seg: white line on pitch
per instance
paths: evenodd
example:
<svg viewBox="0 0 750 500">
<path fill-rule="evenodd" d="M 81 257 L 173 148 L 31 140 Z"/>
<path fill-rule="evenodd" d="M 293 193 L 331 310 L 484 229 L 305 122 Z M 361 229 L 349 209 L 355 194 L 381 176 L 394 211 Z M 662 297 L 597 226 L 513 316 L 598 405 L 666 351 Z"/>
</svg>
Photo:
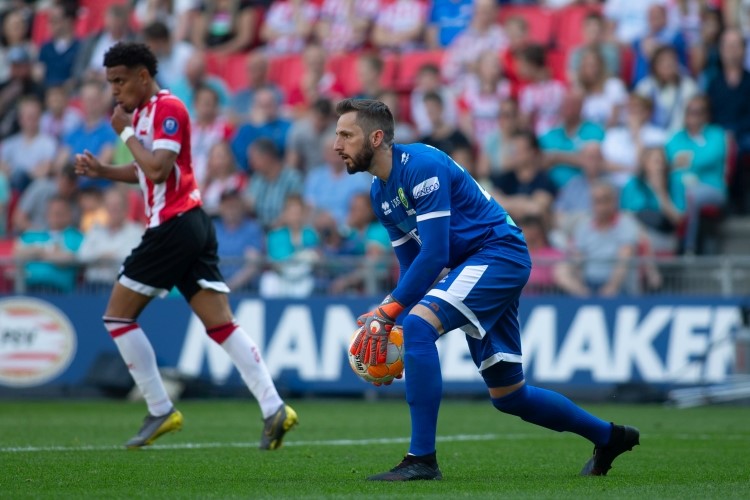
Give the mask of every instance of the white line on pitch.
<svg viewBox="0 0 750 500">
<path fill-rule="evenodd" d="M 318 446 L 355 446 L 379 444 L 393 444 L 408 443 L 410 438 L 402 437 L 400 438 L 385 438 L 350 440 L 346 439 L 330 440 L 286 441 L 283 447 Z M 49 451 L 66 452 L 89 451 L 107 451 L 124 449 L 122 446 L 105 445 L 101 446 L 54 446 L 4 447 L 0 448 L 0 453 L 49 452 Z M 258 447 L 258 442 L 207 442 L 205 443 L 187 443 L 161 444 L 148 447 L 148 449 L 163 450 L 199 449 L 226 448 L 254 448 Z M 462 434 L 449 436 L 438 436 L 437 441 L 444 442 L 476 441 L 504 439 L 509 440 L 534 438 L 533 434 L 492 434 L 470 435 Z"/>
</svg>

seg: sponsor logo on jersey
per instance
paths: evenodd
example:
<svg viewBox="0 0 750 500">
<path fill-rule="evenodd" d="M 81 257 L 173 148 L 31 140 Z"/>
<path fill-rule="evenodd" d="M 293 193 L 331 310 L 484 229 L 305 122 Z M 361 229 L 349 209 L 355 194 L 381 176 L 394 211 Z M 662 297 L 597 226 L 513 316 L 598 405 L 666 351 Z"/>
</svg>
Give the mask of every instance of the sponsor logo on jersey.
<svg viewBox="0 0 750 500">
<path fill-rule="evenodd" d="M 75 331 L 67 316 L 59 309 L 42 300 L 29 298 L 8 298 L 0 301 L 0 385 L 15 387 L 29 387 L 41 385 L 54 379 L 64 372 L 75 355 L 77 342 Z"/>
<path fill-rule="evenodd" d="M 414 186 L 412 194 L 415 199 L 425 196 L 433 192 L 438 190 L 440 187 L 439 179 L 436 177 L 432 177 Z"/>
<path fill-rule="evenodd" d="M 404 191 L 402 187 L 399 187 L 397 192 L 400 200 L 404 208 L 408 209 L 409 207 L 408 201 L 405 195 Z"/>
<path fill-rule="evenodd" d="M 179 129 L 179 125 L 177 119 L 173 117 L 168 117 L 163 120 L 162 127 L 163 132 L 169 135 L 175 135 Z"/>
<path fill-rule="evenodd" d="M 401 156 L 401 164 L 404 165 L 407 163 L 410 157 L 409 153 L 403 152 Z"/>
<path fill-rule="evenodd" d="M 392 210 L 388 201 L 384 201 L 381 205 L 384 215 L 386 215 L 390 214 Z"/>
</svg>

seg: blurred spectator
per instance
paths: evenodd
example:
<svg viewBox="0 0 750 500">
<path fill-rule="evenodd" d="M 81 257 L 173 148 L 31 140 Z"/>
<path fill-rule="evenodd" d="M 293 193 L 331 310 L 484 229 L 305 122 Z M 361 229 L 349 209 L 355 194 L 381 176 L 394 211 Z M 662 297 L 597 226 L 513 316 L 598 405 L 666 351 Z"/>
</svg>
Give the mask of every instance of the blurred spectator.
<svg viewBox="0 0 750 500">
<path fill-rule="evenodd" d="M 40 47 L 39 58 L 43 74 L 43 83 L 45 87 L 64 85 L 70 90 L 72 86 L 73 68 L 76 61 L 81 44 L 75 35 L 76 11 L 75 7 L 59 4 L 51 6 L 48 10 L 48 20 L 51 38 Z"/>
<path fill-rule="evenodd" d="M 161 87 L 171 89 L 177 85 L 186 78 L 186 67 L 195 50 L 188 42 L 174 40 L 167 25 L 161 21 L 156 21 L 143 27 L 142 34 L 145 42 L 156 56 L 158 64 L 158 72 L 156 76 L 157 81 Z"/>
<path fill-rule="evenodd" d="M 379 11 L 374 23 L 371 40 L 373 45 L 379 50 L 405 52 L 422 48 L 425 33 L 427 17 L 427 3 L 420 0 L 395 0 L 388 3 L 384 3 L 380 6 Z"/>
<path fill-rule="evenodd" d="M 504 24 L 504 29 L 508 39 L 508 46 L 502 51 L 501 56 L 503 75 L 512 84 L 513 95 L 517 95 L 519 90 L 526 82 L 520 79 L 516 68 L 517 64 L 517 60 L 525 47 L 533 43 L 530 37 L 528 22 L 522 16 L 511 16 Z"/>
<path fill-rule="evenodd" d="M 330 136 L 335 130 L 335 123 L 333 111 L 333 104 L 327 98 L 320 98 L 313 103 L 308 112 L 303 117 L 292 122 L 287 138 L 285 163 L 301 172 L 306 173 L 314 167 L 325 164 L 324 141 L 320 139 Z"/>
<path fill-rule="evenodd" d="M 581 220 L 587 215 L 591 213 L 592 205 L 592 187 L 599 182 L 605 180 L 606 175 L 604 161 L 601 150 L 600 142 L 591 141 L 582 145 L 577 154 L 582 173 L 573 177 L 558 191 L 554 206 L 555 226 L 557 230 L 556 235 L 556 244 L 565 245 L 561 240 L 568 240 Z"/>
<path fill-rule="evenodd" d="M 384 66 L 384 62 L 378 54 L 374 53 L 364 53 L 357 58 L 356 71 L 359 83 L 361 87 L 359 93 L 356 97 L 364 99 L 372 99 L 385 90 L 381 84 Z"/>
<path fill-rule="evenodd" d="M 344 231 L 341 255 L 353 257 L 360 257 L 359 263 L 353 270 L 351 265 L 347 266 L 348 272 L 335 277 L 328 287 L 329 293 L 338 294 L 349 292 L 374 294 L 385 288 L 384 280 L 388 274 L 389 267 L 387 258 L 390 254 L 391 242 L 387 231 L 377 220 L 372 208 L 369 193 L 363 192 L 355 195 L 350 199 L 349 213 Z"/>
<path fill-rule="evenodd" d="M 681 73 L 677 53 L 672 46 L 662 46 L 655 50 L 651 63 L 651 72 L 639 82 L 635 89 L 636 93 L 652 100 L 654 108 L 651 118 L 652 123 L 670 133 L 674 133 L 683 126 L 684 115 L 687 102 L 700 91 L 692 78 Z"/>
<path fill-rule="evenodd" d="M 426 35 L 426 41 L 429 48 L 436 49 L 448 47 L 459 33 L 463 32 L 470 25 L 472 17 L 474 0 L 433 0 L 431 4 Z"/>
<path fill-rule="evenodd" d="M 40 124 L 40 130 L 42 134 L 48 135 L 59 141 L 64 137 L 71 133 L 83 124 L 83 116 L 79 109 L 69 104 L 69 90 L 62 86 L 52 86 L 47 88 L 45 95 L 45 109 L 41 117 Z"/>
<path fill-rule="evenodd" d="M 700 42 L 701 31 L 702 13 L 703 10 L 712 8 L 715 2 L 704 0 L 672 0 L 665 5 L 667 11 L 668 25 L 680 34 L 689 48 Z"/>
<path fill-rule="evenodd" d="M 218 215 L 221 197 L 226 193 L 233 191 L 242 192 L 247 184 L 247 176 L 237 168 L 230 146 L 227 142 L 222 141 L 214 144 L 210 148 L 207 160 L 207 174 L 201 187 L 203 206 L 204 210 L 211 216 Z"/>
<path fill-rule="evenodd" d="M 625 45 L 630 45 L 638 39 L 646 35 L 648 31 L 648 10 L 650 6 L 657 4 L 663 3 L 664 0 L 605 0 L 604 5 L 604 14 L 608 20 L 610 25 L 609 31 L 614 34 L 615 41 Z"/>
<path fill-rule="evenodd" d="M 234 290 L 246 288 L 259 273 L 264 252 L 265 236 L 259 224 L 247 214 L 243 200 L 239 191 L 229 190 L 222 193 L 219 208 L 219 218 L 214 220 L 214 224 L 218 243 L 218 253 L 220 260 L 220 270 L 228 286 Z"/>
<path fill-rule="evenodd" d="M 60 169 L 64 165 L 72 161 L 75 154 L 81 154 L 88 150 L 104 164 L 113 164 L 114 147 L 118 137 L 110 125 L 107 113 L 110 96 L 104 84 L 97 80 L 90 80 L 84 84 L 80 91 L 81 105 L 84 121 L 76 130 L 64 137 L 55 161 L 55 168 Z M 81 179 L 81 186 L 95 185 L 103 189 L 111 185 L 111 181 L 104 179 Z"/>
<path fill-rule="evenodd" d="M 544 154 L 545 164 L 549 166 L 549 176 L 556 186 L 561 187 L 580 174 L 582 163 L 580 152 L 585 144 L 592 141 L 601 142 L 605 136 L 605 132 L 602 127 L 594 123 L 586 121 L 582 118 L 583 95 L 577 91 L 570 91 L 565 96 L 560 111 L 561 125 L 554 128 L 541 137 L 540 141 Z"/>
<path fill-rule="evenodd" d="M 497 6 L 495 0 L 474 0 L 472 19 L 470 25 L 456 36 L 448 47 L 443 60 L 443 75 L 446 81 L 456 85 L 460 88 L 462 76 L 474 72 L 480 55 L 484 52 L 491 51 L 498 53 L 507 47 L 508 41 L 503 29 L 498 23 Z"/>
<path fill-rule="evenodd" d="M 500 109 L 500 103 L 510 97 L 511 91 L 510 83 L 502 77 L 500 61 L 496 52 L 487 51 L 481 54 L 477 64 L 476 73 L 466 77 L 463 91 L 460 93 L 458 102 L 460 127 L 463 133 L 477 144 L 483 144 L 489 135 L 496 131 L 498 124 L 498 117 Z"/>
<path fill-rule="evenodd" d="M 700 38 L 698 42 L 691 47 L 690 56 L 690 69 L 692 74 L 697 76 L 703 88 L 719 74 L 722 69 L 720 59 L 720 42 L 724 29 L 723 19 L 721 11 L 717 9 L 706 8 L 702 9 L 700 29 Z"/>
<path fill-rule="evenodd" d="M 7 175 L 1 168 L 0 171 L 0 239 L 5 238 L 8 232 L 7 223 L 9 220 L 9 205 L 11 197 L 11 193 L 10 184 L 8 180 Z"/>
<path fill-rule="evenodd" d="M 280 104 L 284 99 L 281 90 L 273 83 L 268 80 L 268 60 L 260 47 L 248 53 L 246 61 L 247 85 L 236 92 L 231 99 L 229 112 L 231 120 L 237 123 L 242 123 L 248 119 L 254 98 L 255 93 L 258 89 L 266 87 L 273 89 Z"/>
<path fill-rule="evenodd" d="M 77 203 L 78 178 L 71 163 L 50 177 L 42 177 L 35 179 L 23 193 L 13 214 L 13 227 L 16 232 L 22 232 L 28 230 L 39 230 L 47 228 L 47 207 L 51 198 L 58 197 L 66 199 L 69 203 L 73 211 L 73 225 L 77 226 L 80 219 L 80 209 Z"/>
<path fill-rule="evenodd" d="M 316 37 L 318 41 L 329 54 L 347 53 L 361 49 L 366 42 L 374 21 L 378 14 L 380 4 L 379 0 L 323 0 L 319 21 L 316 27 Z"/>
<path fill-rule="evenodd" d="M 102 64 L 104 55 L 109 48 L 120 41 L 133 41 L 136 37 L 129 27 L 130 8 L 124 4 L 112 4 L 107 8 L 104 18 L 104 25 L 102 30 L 92 34 L 87 38 L 83 40 L 73 72 L 73 76 L 79 81 L 91 78 L 104 78 L 104 68 Z"/>
<path fill-rule="evenodd" d="M 291 89 L 287 98 L 287 104 L 291 107 L 293 112 L 301 113 L 314 102 L 322 96 L 336 101 L 345 94 L 344 88 L 333 73 L 326 69 L 326 63 L 327 55 L 322 46 L 314 44 L 308 44 L 303 53 L 304 70 L 300 76 L 298 85 Z"/>
<path fill-rule="evenodd" d="M 546 51 L 541 45 L 529 45 L 520 52 L 517 66 L 519 78 L 528 82 L 519 92 L 519 102 L 523 123 L 533 128 L 540 136 L 559 124 L 560 109 L 565 93 L 565 87 L 562 82 L 552 78 L 546 64 Z"/>
<path fill-rule="evenodd" d="M 600 53 L 605 63 L 606 71 L 606 75 L 616 76 L 620 75 L 621 68 L 620 57 L 620 47 L 615 43 L 607 39 L 607 29 L 605 19 L 600 13 L 592 11 L 588 13 L 584 19 L 583 28 L 583 43 L 571 51 L 568 59 L 567 72 L 569 81 L 573 82 L 577 81 L 580 66 L 583 53 L 587 50 L 595 49 Z"/>
<path fill-rule="evenodd" d="M 708 99 L 704 96 L 696 96 L 688 101 L 685 113 L 685 128 L 677 132 L 667 143 L 665 147 L 667 158 L 672 167 L 673 175 L 684 188 L 676 193 L 684 193 L 684 199 L 675 198 L 676 205 L 685 211 L 687 224 L 683 251 L 694 254 L 698 248 L 698 228 L 701 210 L 707 206 L 722 207 L 726 201 L 725 169 L 728 160 L 727 135 L 720 126 L 709 124 L 710 109 Z"/>
<path fill-rule="evenodd" d="M 427 93 L 434 92 L 438 93 L 442 99 L 444 116 L 442 121 L 451 126 L 457 125 L 457 113 L 456 98 L 449 86 L 442 85 L 439 66 L 429 63 L 421 66 L 418 71 L 416 78 L 415 86 L 410 95 L 410 115 L 420 135 L 427 135 L 431 133 L 431 122 L 426 109 L 424 98 Z"/>
<path fill-rule="evenodd" d="M 619 211 L 616 187 L 601 181 L 592 187 L 592 197 L 593 207 L 591 215 L 577 226 L 572 246 L 568 257 L 574 261 L 563 266 L 559 284 L 563 290 L 571 294 L 582 297 L 596 295 L 608 297 L 620 294 L 637 294 L 637 276 L 629 261 L 635 256 L 638 239 L 638 228 L 634 220 L 628 215 Z"/>
<path fill-rule="evenodd" d="M 608 75 L 606 70 L 605 63 L 600 51 L 594 48 L 584 49 L 581 55 L 579 68 L 576 80 L 578 88 L 584 93 L 584 100 L 582 110 L 582 116 L 584 120 L 607 128 L 620 123 L 628 98 L 627 89 L 620 78 Z"/>
<path fill-rule="evenodd" d="M 390 110 L 394 120 L 395 125 L 394 132 L 394 141 L 398 143 L 406 144 L 414 142 L 417 137 L 416 132 L 411 124 L 401 118 L 399 97 L 397 93 L 391 90 L 385 90 L 374 98 L 384 103 Z"/>
<path fill-rule="evenodd" d="M 544 221 L 541 217 L 529 216 L 519 221 L 519 225 L 522 229 L 532 262 L 532 267 L 527 284 L 524 288 L 524 294 L 540 294 L 553 292 L 558 290 L 562 271 L 562 262 L 565 257 L 564 253 L 550 244 L 548 239 Z"/>
<path fill-rule="evenodd" d="M 204 186 L 207 173 L 207 165 L 210 152 L 215 144 L 230 140 L 233 133 L 233 128 L 225 116 L 220 112 L 219 97 L 213 88 L 206 85 L 201 85 L 195 90 L 193 107 L 194 111 L 191 122 L 191 148 L 194 174 L 199 186 Z"/>
<path fill-rule="evenodd" d="M 10 54 L 16 49 L 21 49 L 28 54 L 28 58 L 32 60 L 36 59 L 37 49 L 29 38 L 29 31 L 30 19 L 27 14 L 26 9 L 22 8 L 16 8 L 11 10 L 1 19 L 2 23 L 2 30 L 0 38 L 0 84 L 9 80 L 12 76 L 12 72 L 13 58 Z"/>
<path fill-rule="evenodd" d="M 271 263 L 272 267 L 263 273 L 260 280 L 259 294 L 264 298 L 283 297 L 292 297 L 299 298 L 309 296 L 313 291 L 315 284 L 314 273 L 314 264 L 320 259 L 316 249 L 318 245 L 318 237 L 313 228 L 305 222 L 306 208 L 301 196 L 291 194 L 285 201 L 283 211 L 278 221 L 278 227 L 269 232 L 267 239 L 268 258 Z"/>
<path fill-rule="evenodd" d="M 30 184 L 33 179 L 43 178 L 50 174 L 51 169 L 57 148 L 57 143 L 53 137 L 40 133 L 40 121 L 42 109 L 41 103 L 35 96 L 27 96 L 20 99 L 19 106 L 19 120 L 21 127 L 20 131 L 4 140 L 0 149 L 0 169 L 4 170 L 9 176 L 11 187 L 18 192 L 23 191 Z"/>
<path fill-rule="evenodd" d="M 256 29 L 260 13 L 256 6 L 259 2 L 255 0 L 204 0 L 199 3 L 199 13 L 195 19 L 190 33 L 192 43 L 196 48 L 208 50 L 212 52 L 226 54 L 240 52 L 247 50 L 257 37 Z"/>
<path fill-rule="evenodd" d="M 524 130 L 515 133 L 512 138 L 512 145 L 514 160 L 514 169 L 491 178 L 493 184 L 495 188 L 495 197 L 514 219 L 519 220 L 528 216 L 534 216 L 541 217 L 546 220 L 551 214 L 550 210 L 556 194 L 556 187 L 549 178 L 542 166 L 542 155 L 535 135 L 532 131 Z"/>
<path fill-rule="evenodd" d="M 340 229 L 346 222 L 351 200 L 356 194 L 364 192 L 369 193 L 372 177 L 368 175 L 351 175 L 347 173 L 345 163 L 333 149 L 334 135 L 326 134 L 322 142 L 324 147 L 322 153 L 325 161 L 308 171 L 304 181 L 304 200 L 312 209 L 329 212 Z"/>
<path fill-rule="evenodd" d="M 134 5 L 132 18 L 137 25 L 143 27 L 158 22 L 165 24 L 168 28 L 174 41 L 179 42 L 189 39 L 190 23 L 195 5 L 195 0 L 134 0 Z"/>
<path fill-rule="evenodd" d="M 611 181 L 619 187 L 625 186 L 637 169 L 638 161 L 644 148 L 663 145 L 666 141 L 666 135 L 663 129 L 655 126 L 649 122 L 652 111 L 652 103 L 650 99 L 637 94 L 632 94 L 629 98 L 625 125 L 615 127 L 607 130 L 602 146 L 607 171 L 611 173 Z"/>
<path fill-rule="evenodd" d="M 711 106 L 712 122 L 723 127 L 732 134 L 738 150 L 738 157 L 743 160 L 750 152 L 750 72 L 744 69 L 745 47 L 741 32 L 735 29 L 728 29 L 721 36 L 721 70 L 708 82 L 707 93 Z M 731 194 L 736 209 L 743 213 L 750 212 L 750 197 L 746 194 L 750 186 L 750 178 L 745 166 L 741 162 L 731 183 Z"/>
<path fill-rule="evenodd" d="M 220 108 L 224 109 L 229 102 L 229 91 L 225 82 L 218 76 L 208 74 L 206 66 L 206 54 L 201 51 L 195 51 L 185 66 L 185 78 L 177 79 L 169 91 L 181 100 L 186 106 L 191 116 L 194 115 L 195 110 L 193 108 L 195 90 L 204 85 L 211 87 L 218 94 Z"/>
<path fill-rule="evenodd" d="M 82 233 L 86 234 L 94 225 L 106 225 L 108 221 L 108 214 L 104 204 L 104 194 L 102 190 L 95 186 L 88 186 L 79 189 L 76 201 L 80 212 L 80 221 L 77 227 Z"/>
<path fill-rule="evenodd" d="M 683 217 L 682 213 L 675 205 L 673 199 L 675 189 L 681 189 L 675 178 L 670 175 L 670 169 L 666 159 L 663 147 L 648 147 L 643 150 L 637 172 L 623 188 L 621 194 L 621 208 L 630 213 L 640 222 L 646 233 L 651 249 L 657 254 L 673 254 L 677 250 L 676 233 Z"/>
<path fill-rule="evenodd" d="M 94 224 L 88 231 L 84 231 L 83 241 L 77 252 L 77 260 L 85 265 L 84 278 L 87 284 L 102 285 L 111 285 L 116 279 L 122 262 L 139 243 L 144 230 L 142 226 L 128 219 L 128 201 L 125 191 L 120 187 L 111 187 L 103 195 L 103 207 L 106 213 L 106 222 Z"/>
<path fill-rule="evenodd" d="M 303 180 L 301 174 L 296 170 L 283 164 L 281 154 L 273 140 L 262 136 L 248 147 L 248 155 L 253 173 L 248 187 L 243 194 L 256 215 L 258 220 L 266 229 L 272 226 L 282 212 L 286 198 L 292 194 L 301 195 L 303 191 Z"/>
<path fill-rule="evenodd" d="M 24 277 L 27 287 L 32 291 L 47 291 L 51 289 L 64 292 L 70 292 L 75 288 L 77 269 L 74 265 L 76 252 L 81 244 L 83 236 L 72 224 L 72 212 L 69 200 L 56 196 L 49 200 L 46 212 L 46 229 L 24 231 L 17 239 L 14 249 L 14 257 L 24 262 Z"/>
<path fill-rule="evenodd" d="M 283 155 L 286 146 L 288 133 L 292 122 L 280 116 L 280 105 L 273 87 L 263 87 L 256 90 L 253 97 L 253 103 L 249 116 L 249 121 L 241 125 L 236 131 L 231 142 L 232 150 L 240 168 L 246 172 L 250 172 L 253 166 L 248 163 L 247 151 L 249 146 L 259 138 L 265 138 L 272 141 L 278 151 Z"/>
<path fill-rule="evenodd" d="M 648 30 L 645 35 L 635 40 L 633 44 L 634 59 L 633 78 L 632 83 L 636 84 L 649 74 L 649 65 L 656 53 L 657 49 L 663 46 L 671 46 L 674 50 L 679 62 L 683 67 L 687 67 L 687 49 L 686 42 L 681 33 L 673 26 L 667 25 L 667 11 L 665 6 L 661 4 L 652 4 L 648 9 Z"/>
<path fill-rule="evenodd" d="M 260 31 L 260 39 L 265 43 L 264 48 L 269 55 L 281 55 L 301 53 L 306 43 L 312 35 L 319 13 L 319 6 L 315 3 L 302 0 L 282 0 L 273 2 L 265 16 Z"/>
<path fill-rule="evenodd" d="M 495 131 L 489 134 L 481 146 L 480 155 L 476 172 L 477 179 L 481 181 L 492 176 L 497 176 L 512 167 L 512 157 L 511 138 L 519 128 L 520 120 L 518 102 L 513 99 L 505 99 L 500 102 L 497 120 L 498 125 Z"/>
<path fill-rule="evenodd" d="M 468 138 L 458 129 L 454 126 L 444 121 L 444 108 L 441 96 L 436 92 L 430 92 L 424 95 L 425 107 L 431 122 L 431 133 L 419 139 L 418 142 L 432 146 L 446 153 L 457 163 L 470 171 L 474 171 L 473 151 L 472 146 Z"/>
<path fill-rule="evenodd" d="M 41 102 L 44 98 L 44 88 L 33 79 L 32 70 L 34 61 L 30 52 L 25 47 L 17 46 L 9 50 L 7 56 L 10 66 L 10 79 L 0 85 L 0 141 L 15 133 L 20 129 L 19 104 L 25 96 L 33 96 Z"/>
</svg>

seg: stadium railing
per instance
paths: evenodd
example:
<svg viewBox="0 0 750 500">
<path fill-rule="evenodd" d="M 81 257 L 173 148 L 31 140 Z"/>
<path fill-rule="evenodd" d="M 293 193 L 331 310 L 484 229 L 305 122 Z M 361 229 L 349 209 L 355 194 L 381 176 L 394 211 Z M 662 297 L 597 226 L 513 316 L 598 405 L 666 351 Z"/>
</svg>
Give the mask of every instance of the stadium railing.
<svg viewBox="0 0 750 500">
<path fill-rule="evenodd" d="M 652 295 L 711 296 L 728 296 L 750 295 L 750 256 L 704 256 L 645 258 L 632 258 L 628 264 L 629 279 L 638 286 L 622 295 L 646 296 Z M 275 270 L 281 274 L 288 269 L 305 267 L 304 276 L 312 279 L 314 283 L 309 296 L 381 296 L 393 289 L 398 279 L 398 266 L 393 258 L 377 261 L 351 256 L 338 256 L 334 258 L 321 257 L 313 261 L 289 261 L 279 264 L 266 260 L 222 259 L 221 268 L 250 266 L 256 269 L 253 277 L 240 287 L 234 287 L 233 292 L 254 295 L 260 294 L 260 278 L 262 273 Z M 46 286 L 28 286 L 23 270 L 23 262 L 12 258 L 0 258 L 0 295 L 35 293 L 64 294 L 69 292 Z M 563 296 L 567 295 L 552 279 L 556 267 L 567 264 L 579 270 L 583 263 L 567 260 L 534 260 L 534 270 L 544 278 L 538 279 L 533 276 L 523 292 L 527 295 Z M 85 265 L 75 264 L 78 276 L 74 289 L 75 293 L 108 294 L 111 288 L 111 282 L 89 283 L 84 278 Z M 335 279 L 344 275 L 354 277 L 355 285 L 334 291 L 331 286 Z M 658 286 L 650 286 L 646 276 L 648 272 L 656 272 L 658 276 Z M 296 275 L 290 278 L 292 283 L 302 278 Z M 112 266 L 119 267 L 119 261 Z"/>
</svg>

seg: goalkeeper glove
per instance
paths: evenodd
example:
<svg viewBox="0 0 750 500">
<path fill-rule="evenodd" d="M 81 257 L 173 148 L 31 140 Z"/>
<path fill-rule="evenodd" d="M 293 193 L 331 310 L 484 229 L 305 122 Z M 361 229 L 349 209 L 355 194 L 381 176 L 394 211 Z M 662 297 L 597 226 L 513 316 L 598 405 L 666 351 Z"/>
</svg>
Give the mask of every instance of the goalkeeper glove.
<svg viewBox="0 0 750 500">
<path fill-rule="evenodd" d="M 372 311 L 360 316 L 357 321 L 359 326 L 365 326 L 359 332 L 350 349 L 351 354 L 357 357 L 361 363 L 372 365 L 378 365 L 386 362 L 387 354 L 388 335 L 395 324 L 395 320 L 405 308 L 389 294 L 379 306 Z"/>
</svg>

